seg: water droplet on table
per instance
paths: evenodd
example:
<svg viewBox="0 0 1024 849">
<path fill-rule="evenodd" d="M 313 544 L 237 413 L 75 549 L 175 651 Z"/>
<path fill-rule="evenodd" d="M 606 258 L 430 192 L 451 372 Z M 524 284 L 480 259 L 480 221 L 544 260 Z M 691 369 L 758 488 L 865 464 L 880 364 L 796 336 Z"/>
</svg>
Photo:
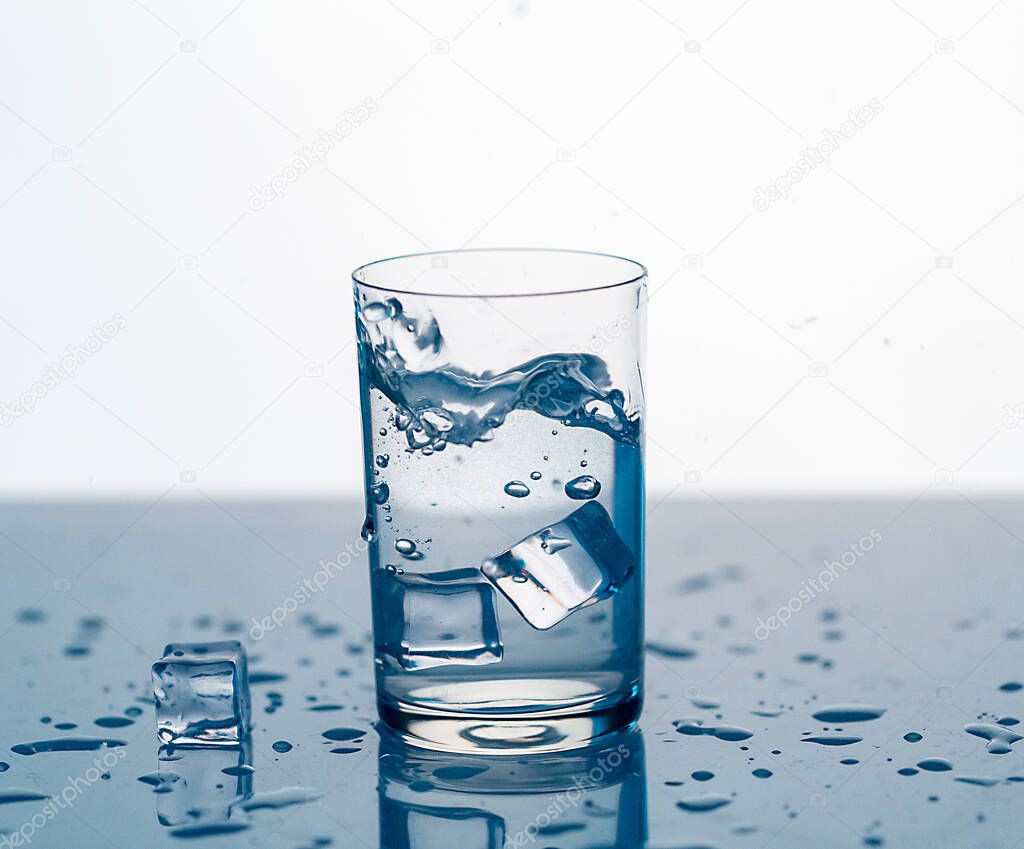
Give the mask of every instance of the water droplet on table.
<svg viewBox="0 0 1024 849">
<path fill-rule="evenodd" d="M 530 495 L 530 489 L 526 484 L 520 481 L 513 480 L 505 484 L 504 488 L 504 492 L 508 495 L 515 498 L 523 498 Z"/>
</svg>

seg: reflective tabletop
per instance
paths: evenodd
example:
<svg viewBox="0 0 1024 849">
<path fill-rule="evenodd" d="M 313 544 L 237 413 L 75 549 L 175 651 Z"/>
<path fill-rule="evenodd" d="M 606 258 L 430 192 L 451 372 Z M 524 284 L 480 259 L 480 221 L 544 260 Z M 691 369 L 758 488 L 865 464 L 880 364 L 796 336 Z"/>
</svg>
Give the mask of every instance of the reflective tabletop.
<svg viewBox="0 0 1024 849">
<path fill-rule="evenodd" d="M 0 846 L 136 849 L 183 844 L 280 849 L 327 847 L 681 847 L 1014 847 L 1024 776 L 1018 719 L 1024 714 L 1024 622 L 1015 597 L 1024 556 L 1024 513 L 1019 502 L 950 497 L 861 500 L 745 500 L 708 493 L 648 504 L 646 697 L 640 726 L 587 749 L 555 754 L 489 757 L 421 751 L 378 731 L 374 699 L 366 566 L 357 544 L 362 505 L 344 501 L 236 501 L 183 485 L 158 500 L 83 502 L 5 502 L 0 511 Z M 248 651 L 252 739 L 242 748 L 160 749 L 149 674 L 166 643 L 241 640 Z"/>
</svg>

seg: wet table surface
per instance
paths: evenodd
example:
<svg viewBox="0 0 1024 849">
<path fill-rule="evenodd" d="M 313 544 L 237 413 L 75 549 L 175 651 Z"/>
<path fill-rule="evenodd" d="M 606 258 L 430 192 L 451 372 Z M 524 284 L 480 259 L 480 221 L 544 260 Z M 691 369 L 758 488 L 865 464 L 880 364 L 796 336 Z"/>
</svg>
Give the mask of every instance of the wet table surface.
<svg viewBox="0 0 1024 849">
<path fill-rule="evenodd" d="M 231 502 L 182 488 L 156 502 L 4 503 L 0 516 L 0 846 L 136 849 L 187 844 L 292 849 L 319 847 L 635 846 L 670 847 L 1011 847 L 1019 845 L 1024 743 L 1014 747 L 1024 710 L 1024 615 L 1017 600 L 1024 548 L 1022 503 L 949 497 L 845 501 L 745 500 L 702 494 L 691 500 L 651 502 L 648 522 L 646 707 L 639 728 L 612 763 L 576 753 L 521 766 L 448 756 L 424 757 L 381 740 L 374 728 L 366 569 L 363 559 L 348 562 L 362 510 L 354 502 Z M 168 792 L 138 779 L 158 771 L 158 742 L 149 694 L 149 668 L 166 642 L 243 639 L 249 651 L 254 726 L 248 770 L 237 770 L 239 754 L 201 753 L 177 765 L 186 781 Z M 254 629 L 320 569 L 320 560 L 346 566 L 264 634 Z M 33 752 L 32 742 L 104 737 L 124 744 L 93 751 Z M 189 807 L 204 808 L 208 828 L 189 827 Z"/>
</svg>

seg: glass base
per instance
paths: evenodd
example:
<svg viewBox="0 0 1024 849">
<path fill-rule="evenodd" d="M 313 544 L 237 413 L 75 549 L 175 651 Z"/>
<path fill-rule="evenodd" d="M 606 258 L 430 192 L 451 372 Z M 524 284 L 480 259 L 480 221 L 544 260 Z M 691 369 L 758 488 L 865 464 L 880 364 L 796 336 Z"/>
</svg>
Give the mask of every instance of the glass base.
<svg viewBox="0 0 1024 849">
<path fill-rule="evenodd" d="M 521 754 L 565 751 L 594 744 L 607 736 L 636 725 L 643 701 L 637 694 L 612 704 L 605 698 L 590 706 L 578 705 L 570 712 L 515 713 L 506 715 L 454 713 L 429 709 L 404 703 L 390 703 L 378 698 L 378 713 L 385 725 L 408 744 L 442 751 L 493 754 Z"/>
</svg>

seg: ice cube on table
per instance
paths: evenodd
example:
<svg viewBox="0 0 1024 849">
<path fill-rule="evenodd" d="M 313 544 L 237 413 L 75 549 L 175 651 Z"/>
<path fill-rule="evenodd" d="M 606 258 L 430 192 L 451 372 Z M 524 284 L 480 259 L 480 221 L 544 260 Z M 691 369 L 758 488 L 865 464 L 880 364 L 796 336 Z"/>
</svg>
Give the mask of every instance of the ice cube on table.
<svg viewBox="0 0 1024 849">
<path fill-rule="evenodd" d="M 503 553 L 484 561 L 480 571 L 494 584 L 533 627 L 539 630 L 551 628 L 573 612 L 608 597 L 623 585 L 635 568 L 637 559 L 618 534 L 605 508 L 598 501 L 590 501 L 556 524 L 543 528 L 521 540 Z"/>
<path fill-rule="evenodd" d="M 244 743 L 237 750 L 224 747 L 190 748 L 161 747 L 159 751 L 159 775 L 178 778 L 166 784 L 168 791 L 158 793 L 156 804 L 158 822 L 167 827 L 189 824 L 223 823 L 230 820 L 235 806 L 251 797 L 253 792 L 252 755 L 249 743 Z M 225 769 L 235 774 L 225 774 Z"/>
<path fill-rule="evenodd" d="M 495 608 L 493 587 L 481 580 L 478 568 L 464 568 L 428 574 L 406 574 L 381 570 L 377 578 L 382 581 L 380 617 L 383 621 L 384 648 L 404 669 L 415 670 L 448 665 L 480 665 L 500 662 L 503 651 Z"/>
<path fill-rule="evenodd" d="M 156 701 L 157 734 L 164 743 L 180 746 L 225 745 L 236 746 L 247 737 L 250 725 L 250 707 L 246 658 L 241 644 L 237 640 L 205 643 L 178 643 L 166 645 L 163 657 L 152 666 L 153 693 Z"/>
</svg>

